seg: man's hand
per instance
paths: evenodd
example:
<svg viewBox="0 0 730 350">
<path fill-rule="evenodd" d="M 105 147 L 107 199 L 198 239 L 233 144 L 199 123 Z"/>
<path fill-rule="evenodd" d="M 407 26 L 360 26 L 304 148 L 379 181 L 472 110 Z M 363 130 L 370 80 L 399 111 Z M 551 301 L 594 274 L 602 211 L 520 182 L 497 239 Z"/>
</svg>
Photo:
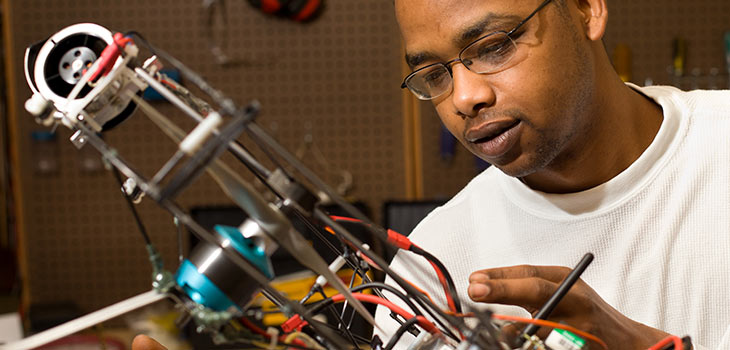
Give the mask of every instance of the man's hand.
<svg viewBox="0 0 730 350">
<path fill-rule="evenodd" d="M 647 349 L 669 334 L 647 326 L 632 320 L 623 315 L 604 301 L 594 290 L 583 281 L 579 279 L 550 315 L 549 319 L 567 324 L 597 336 L 608 344 L 609 349 Z M 553 266 L 535 266 L 522 265 L 516 266 L 483 270 L 472 273 L 469 279 L 470 283 L 468 293 L 472 301 L 521 306 L 534 315 L 556 290 L 560 283 L 570 272 L 570 268 Z M 544 339 L 545 334 L 539 333 Z"/>
<path fill-rule="evenodd" d="M 134 338 L 132 346 L 132 350 L 166 350 L 166 348 L 151 338 L 147 336 L 143 335 L 139 335 Z"/>
</svg>

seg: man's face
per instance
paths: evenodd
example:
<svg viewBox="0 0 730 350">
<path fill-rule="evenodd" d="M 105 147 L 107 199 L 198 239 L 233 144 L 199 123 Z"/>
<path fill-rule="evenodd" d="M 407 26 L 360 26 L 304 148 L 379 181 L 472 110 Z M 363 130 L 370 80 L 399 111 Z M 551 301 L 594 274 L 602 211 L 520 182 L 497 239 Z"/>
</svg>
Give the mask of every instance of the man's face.
<svg viewBox="0 0 730 350">
<path fill-rule="evenodd" d="M 568 8 L 559 8 L 558 0 L 554 0 L 512 35 L 517 47 L 515 56 L 506 65 L 496 72 L 488 74 L 475 74 L 458 62 L 453 65 L 453 89 L 433 100 L 441 120 L 456 138 L 468 149 L 476 155 L 499 168 L 508 175 L 522 177 L 547 169 L 556 170 L 570 165 L 570 160 L 578 156 L 588 140 L 591 127 L 591 112 L 588 108 L 593 97 L 594 79 L 592 64 L 589 58 L 587 41 L 580 31 L 580 22 L 573 19 Z M 414 70 L 435 62 L 445 62 L 457 57 L 462 48 L 474 40 L 493 31 L 509 32 L 538 6 L 541 1 L 481 0 L 396 0 L 396 14 L 406 46 L 406 57 Z"/>
</svg>

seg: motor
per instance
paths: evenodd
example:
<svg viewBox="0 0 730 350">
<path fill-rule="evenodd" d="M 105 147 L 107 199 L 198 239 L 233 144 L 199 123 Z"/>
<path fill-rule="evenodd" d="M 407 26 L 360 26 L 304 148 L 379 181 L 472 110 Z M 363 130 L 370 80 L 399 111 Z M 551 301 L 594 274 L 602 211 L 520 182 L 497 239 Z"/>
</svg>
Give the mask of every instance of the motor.
<svg viewBox="0 0 730 350">
<path fill-rule="evenodd" d="M 43 124 L 49 126 L 60 121 L 69 127 L 77 121 L 66 117 L 78 118 L 78 113 L 97 132 L 109 130 L 129 117 L 136 110 L 136 105 L 126 92 L 140 93 L 146 88 L 146 84 L 134 78 L 134 72 L 126 67 L 136 56 L 136 46 L 127 46 L 123 37 L 113 35 L 108 29 L 93 23 L 82 23 L 66 27 L 49 38 L 28 47 L 25 52 L 25 77 L 34 95 L 26 104 L 26 109 Z M 85 77 L 85 73 L 90 72 L 94 64 L 103 65 L 98 72 L 111 77 L 103 80 L 99 79 L 101 74 Z M 108 86 L 99 95 L 87 96 L 97 82 Z M 119 53 L 125 50 L 129 51 L 124 59 Z M 77 84 L 85 78 L 90 84 Z"/>
</svg>

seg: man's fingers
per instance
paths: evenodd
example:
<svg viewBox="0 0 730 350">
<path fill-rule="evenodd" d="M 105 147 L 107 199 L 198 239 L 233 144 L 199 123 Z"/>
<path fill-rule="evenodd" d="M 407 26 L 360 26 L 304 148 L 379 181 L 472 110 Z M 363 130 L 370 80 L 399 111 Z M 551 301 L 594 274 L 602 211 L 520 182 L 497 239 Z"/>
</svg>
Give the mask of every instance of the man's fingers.
<svg viewBox="0 0 730 350">
<path fill-rule="evenodd" d="M 495 268 L 477 271 L 471 274 L 469 278 L 469 282 L 483 283 L 488 280 L 501 279 L 520 279 L 536 277 L 548 280 L 555 283 L 559 283 L 570 273 L 571 269 L 566 267 L 558 266 L 545 266 L 523 265 Z"/>
<path fill-rule="evenodd" d="M 166 350 L 166 348 L 151 338 L 145 335 L 137 335 L 134 339 L 132 345 L 132 350 Z"/>
<path fill-rule="evenodd" d="M 528 278 L 516 279 L 488 280 L 482 283 L 478 282 L 471 283 L 468 289 L 468 293 L 471 299 L 478 302 L 493 303 L 520 306 L 533 313 L 541 307 L 549 298 L 557 288 L 558 284 L 541 278 L 533 277 Z"/>
</svg>

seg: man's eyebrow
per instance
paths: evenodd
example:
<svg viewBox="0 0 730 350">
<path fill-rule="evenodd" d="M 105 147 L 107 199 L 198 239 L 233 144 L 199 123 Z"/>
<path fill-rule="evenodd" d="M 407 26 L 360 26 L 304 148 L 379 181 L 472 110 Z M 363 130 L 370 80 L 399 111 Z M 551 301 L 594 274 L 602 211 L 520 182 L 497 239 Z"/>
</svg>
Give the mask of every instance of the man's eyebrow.
<svg viewBox="0 0 730 350">
<path fill-rule="evenodd" d="M 507 24 L 516 25 L 522 19 L 515 15 L 498 14 L 494 13 L 489 13 L 480 20 L 462 30 L 453 40 L 455 47 L 463 47 L 475 40 L 488 31 L 501 30 L 505 30 L 504 26 Z M 438 55 L 426 51 L 413 53 L 406 53 L 405 60 L 411 69 L 418 66 L 427 61 L 437 61 L 441 59 Z"/>
<path fill-rule="evenodd" d="M 431 53 L 427 52 L 417 52 L 419 53 L 409 54 L 407 53 L 405 56 L 405 60 L 411 69 L 422 64 L 424 62 L 431 60 L 438 60 L 439 58 L 435 55 Z"/>
<path fill-rule="evenodd" d="M 479 21 L 472 25 L 465 28 L 454 38 L 453 42 L 456 47 L 462 47 L 467 45 L 481 36 L 486 33 L 497 30 L 508 30 L 503 27 L 507 24 L 517 25 L 521 19 L 521 18 L 515 15 L 498 14 L 494 13 L 489 13 Z"/>
</svg>

